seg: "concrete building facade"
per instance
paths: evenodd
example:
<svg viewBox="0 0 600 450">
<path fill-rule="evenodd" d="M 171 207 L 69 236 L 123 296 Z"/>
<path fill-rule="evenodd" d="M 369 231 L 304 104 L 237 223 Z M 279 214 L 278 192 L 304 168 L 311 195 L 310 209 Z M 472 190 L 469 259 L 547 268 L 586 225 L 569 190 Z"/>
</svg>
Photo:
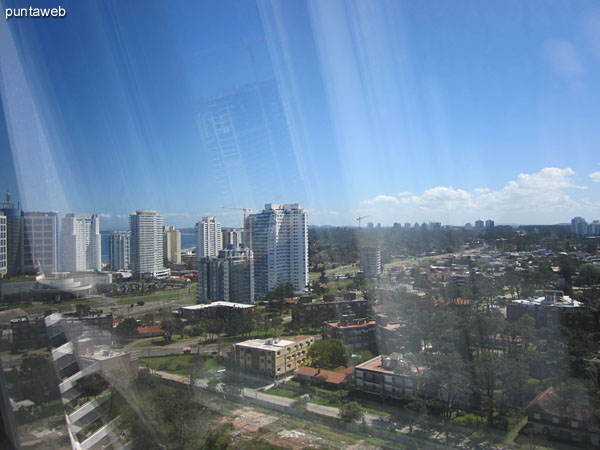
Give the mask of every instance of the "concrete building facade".
<svg viewBox="0 0 600 450">
<path fill-rule="evenodd" d="M 254 303 L 254 263 L 253 254 L 250 249 L 243 247 L 238 249 L 228 249 L 219 251 L 218 257 L 208 257 L 200 258 L 197 262 L 198 281 L 197 286 L 198 300 L 199 304 L 217 301 L 244 303 Z"/>
<path fill-rule="evenodd" d="M 427 367 L 417 367 L 402 358 L 401 354 L 392 354 L 388 356 L 384 355 L 378 356 L 355 367 L 354 371 L 355 387 L 356 390 L 370 394 L 374 394 L 384 398 L 403 399 L 414 394 L 427 392 L 427 386 L 417 386 L 419 376 L 420 377 L 427 371 Z"/>
<path fill-rule="evenodd" d="M 22 219 L 23 245 L 23 272 L 41 272 L 45 274 L 50 274 L 58 271 L 59 262 L 58 245 L 58 212 L 22 212 Z"/>
<path fill-rule="evenodd" d="M 369 246 L 361 248 L 361 264 L 363 273 L 365 277 L 371 278 L 376 277 L 382 273 L 381 251 L 380 247 L 376 246 Z"/>
<path fill-rule="evenodd" d="M 174 226 L 164 226 L 164 232 L 163 255 L 165 263 L 177 264 L 181 264 L 181 233 L 178 229 L 177 231 Z"/>
<path fill-rule="evenodd" d="M 242 342 L 235 344 L 234 353 L 235 364 L 243 371 L 260 375 L 273 379 L 277 379 L 292 375 L 297 369 L 306 364 L 308 349 L 314 342 L 314 336 L 298 336 L 284 339 L 255 339 Z"/>
<path fill-rule="evenodd" d="M 163 218 L 155 211 L 139 210 L 134 214 L 130 215 L 131 246 L 130 250 L 131 256 L 131 268 L 136 278 L 161 278 L 169 275 L 170 271 L 163 266 Z"/>
<path fill-rule="evenodd" d="M 368 317 L 370 314 L 370 309 L 367 300 L 363 298 L 347 299 L 337 298 L 325 300 L 313 300 L 309 298 L 306 302 L 301 297 L 299 302 L 295 304 L 292 310 L 292 320 L 295 325 L 302 327 L 320 327 L 324 321 L 328 321 L 339 320 L 344 315 L 350 314 L 356 317 Z"/>
<path fill-rule="evenodd" d="M 264 298 L 268 292 L 285 283 L 291 283 L 296 291 L 303 291 L 308 283 L 308 213 L 298 204 L 266 204 L 262 212 L 248 216 L 245 225 L 245 235 L 254 254 L 255 268 L 254 267 L 255 291 L 257 298 Z"/>
<path fill-rule="evenodd" d="M 222 229 L 222 236 L 223 248 L 228 248 L 231 246 L 235 249 L 243 245 L 244 244 L 243 235 L 243 230 L 234 228 L 229 229 Z"/>
<path fill-rule="evenodd" d="M 345 344 L 350 346 L 354 351 L 358 352 L 366 350 L 374 354 L 378 354 L 376 332 L 377 326 L 376 321 L 366 318 L 356 318 L 344 315 L 339 321 L 333 322 L 325 322 L 322 326 L 322 330 L 321 334 L 323 339 L 339 339 Z"/>
<path fill-rule="evenodd" d="M 109 237 L 109 253 L 110 269 L 116 271 L 130 269 L 130 247 L 131 233 L 128 231 L 114 231 Z"/>
<path fill-rule="evenodd" d="M 6 194 L 6 202 L 0 204 L 0 213 L 3 213 L 6 218 L 6 248 L 7 270 L 7 274 L 18 274 L 23 272 L 23 241 L 21 212 L 16 203 L 12 202 L 10 192 Z"/>
<path fill-rule="evenodd" d="M 216 217 L 209 217 L 207 216 L 196 224 L 196 233 L 197 243 L 196 252 L 197 258 L 212 257 L 218 256 L 218 252 L 223 249 L 221 224 Z"/>
<path fill-rule="evenodd" d="M 61 224 L 60 239 L 60 263 L 61 271 L 66 272 L 98 271 L 102 270 L 101 253 L 101 246 L 100 223 L 98 216 L 95 214 L 88 215 L 82 214 L 67 214 L 62 220 Z"/>
</svg>

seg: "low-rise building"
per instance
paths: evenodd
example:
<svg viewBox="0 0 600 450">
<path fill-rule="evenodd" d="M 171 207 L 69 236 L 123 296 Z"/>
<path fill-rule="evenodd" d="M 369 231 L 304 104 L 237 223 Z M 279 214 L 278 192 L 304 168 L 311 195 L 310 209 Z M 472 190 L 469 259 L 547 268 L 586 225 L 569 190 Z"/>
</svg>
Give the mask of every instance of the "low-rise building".
<svg viewBox="0 0 600 450">
<path fill-rule="evenodd" d="M 323 322 L 338 320 L 344 315 L 350 314 L 356 317 L 368 317 L 370 312 L 369 306 L 367 300 L 363 298 L 353 299 L 340 298 L 328 299 L 329 301 L 312 299 L 308 297 L 306 302 L 303 297 L 296 304 L 292 310 L 292 320 L 294 324 L 300 327 L 320 327 Z"/>
<path fill-rule="evenodd" d="M 151 326 L 137 327 L 137 331 L 139 338 L 146 338 L 164 336 L 165 332 L 161 325 L 149 325 Z"/>
<path fill-rule="evenodd" d="M 596 412 L 591 405 L 569 405 L 568 399 L 561 399 L 560 395 L 554 387 L 549 387 L 530 402 L 526 409 L 528 421 L 534 428 L 535 432 L 563 440 L 581 444 L 590 444 L 596 448 L 600 446 L 600 422 Z"/>
<path fill-rule="evenodd" d="M 316 369 L 308 366 L 304 366 L 297 369 L 294 378 L 297 381 L 305 380 L 311 384 L 334 390 L 345 389 L 350 385 L 354 369 L 353 367 L 346 367 L 342 366 L 334 370 Z"/>
<path fill-rule="evenodd" d="M 387 316 L 379 314 L 376 318 L 377 325 L 376 328 L 376 336 L 377 346 L 380 353 L 387 354 L 398 352 L 405 352 L 406 339 L 404 335 L 405 326 L 401 323 L 390 323 Z"/>
<path fill-rule="evenodd" d="M 418 367 L 407 361 L 399 354 L 392 354 L 388 356 L 384 355 L 378 356 L 355 367 L 354 371 L 355 389 L 359 391 L 384 397 L 396 399 L 402 399 L 414 394 L 426 392 L 426 386 L 417 386 L 418 380 L 428 369 L 425 367 Z"/>
<path fill-rule="evenodd" d="M 542 296 L 534 297 L 523 300 L 515 300 L 508 303 L 506 308 L 507 314 L 507 320 L 514 322 L 518 321 L 523 315 L 528 315 L 534 318 L 536 322 L 536 327 L 547 327 L 561 325 L 570 328 L 577 328 L 592 332 L 598 332 L 599 314 L 591 309 L 586 308 L 584 304 L 564 295 L 562 291 L 544 291 Z"/>
<path fill-rule="evenodd" d="M 213 319 L 220 318 L 225 319 L 233 314 L 242 314 L 246 319 L 250 320 L 256 309 L 255 305 L 220 301 L 204 304 L 198 304 L 190 306 L 180 307 L 180 314 L 181 318 L 186 320 L 191 323 L 194 322 L 199 322 L 205 319 Z"/>
<path fill-rule="evenodd" d="M 297 369 L 306 364 L 308 349 L 314 342 L 314 336 L 297 336 L 292 338 L 280 339 L 257 339 L 249 340 L 235 344 L 234 355 L 234 359 L 236 364 L 242 371 L 277 379 L 292 375 Z"/>
<path fill-rule="evenodd" d="M 339 321 L 331 322 L 325 322 L 322 326 L 322 335 L 323 339 L 339 339 L 345 344 L 350 346 L 356 352 L 367 350 L 374 354 L 378 354 L 377 346 L 376 329 L 377 325 L 375 320 L 364 318 L 355 318 L 349 315 L 343 315 Z"/>
<path fill-rule="evenodd" d="M 25 349 L 42 348 L 50 346 L 50 339 L 46 327 L 46 322 L 44 317 L 23 317 L 10 320 L 10 327 L 12 336 L 11 341 L 11 349 L 14 351 Z"/>
</svg>

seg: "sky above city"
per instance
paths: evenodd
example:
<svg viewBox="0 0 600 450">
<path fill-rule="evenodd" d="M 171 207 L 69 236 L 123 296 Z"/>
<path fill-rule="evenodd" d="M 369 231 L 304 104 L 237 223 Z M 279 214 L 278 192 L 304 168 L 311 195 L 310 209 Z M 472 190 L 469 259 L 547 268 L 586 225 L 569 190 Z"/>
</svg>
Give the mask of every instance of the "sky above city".
<svg viewBox="0 0 600 450">
<path fill-rule="evenodd" d="M 488 218 L 504 224 L 547 224 L 568 222 L 575 215 L 600 220 L 600 8 L 595 1 L 368 1 L 228 0 L 195 2 L 146 0 L 86 2 L 66 0 L 60 3 L 67 11 L 66 19 L 13 19 L 0 22 L 0 190 L 10 189 L 26 210 L 99 213 L 104 229 L 126 227 L 128 215 L 137 209 L 155 209 L 163 215 L 165 223 L 188 228 L 205 215 L 217 215 L 225 226 L 241 226 L 242 213 L 231 208 L 261 209 L 265 203 L 299 203 L 309 211 L 309 224 L 354 225 L 359 214 L 376 223 L 439 221 L 453 226 Z M 262 83 L 268 87 L 257 101 L 237 102 L 239 117 L 234 127 L 220 126 L 234 147 L 211 147 L 207 141 L 206 117 L 201 116 L 211 98 L 230 99 Z M 54 1 L 33 0 L 31 6 L 59 6 Z M 4 9 L 19 2 L 0 0 Z"/>
</svg>

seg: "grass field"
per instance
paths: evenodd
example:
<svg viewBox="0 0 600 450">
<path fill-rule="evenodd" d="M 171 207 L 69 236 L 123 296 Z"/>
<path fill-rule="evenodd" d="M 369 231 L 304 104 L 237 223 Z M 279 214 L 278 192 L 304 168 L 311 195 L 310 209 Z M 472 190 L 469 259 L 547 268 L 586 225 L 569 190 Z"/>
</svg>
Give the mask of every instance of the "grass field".
<svg viewBox="0 0 600 450">
<path fill-rule="evenodd" d="M 192 369 L 196 367 L 198 376 L 204 376 L 223 368 L 224 366 L 218 363 L 216 358 L 206 355 L 167 355 L 169 356 L 145 357 L 139 358 L 140 366 L 147 367 L 157 370 L 171 373 L 179 375 L 189 375 Z"/>
</svg>

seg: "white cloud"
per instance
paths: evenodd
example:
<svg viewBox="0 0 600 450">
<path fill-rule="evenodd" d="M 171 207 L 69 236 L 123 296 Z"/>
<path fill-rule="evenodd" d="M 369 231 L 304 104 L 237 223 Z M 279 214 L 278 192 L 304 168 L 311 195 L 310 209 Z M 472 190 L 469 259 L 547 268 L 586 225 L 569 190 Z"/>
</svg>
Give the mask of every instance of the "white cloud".
<svg viewBox="0 0 600 450">
<path fill-rule="evenodd" d="M 102 218 L 112 218 L 112 214 L 108 213 L 101 213 L 97 215 L 99 216 L 97 217 Z"/>
<path fill-rule="evenodd" d="M 596 182 L 600 183 L 600 171 L 598 171 L 589 174 L 589 178 L 590 178 L 592 182 Z"/>
<path fill-rule="evenodd" d="M 546 58 L 553 70 L 557 75 L 570 80 L 577 79 L 585 74 L 585 69 L 578 52 L 574 45 L 570 42 L 565 40 L 553 40 L 547 42 L 544 49 Z"/>
<path fill-rule="evenodd" d="M 584 205 L 570 196 L 568 191 L 575 189 L 586 189 L 572 182 L 576 172 L 569 168 L 545 168 L 538 172 L 531 174 L 520 174 L 517 178 L 506 183 L 501 189 L 494 191 L 487 188 L 477 188 L 472 191 L 451 187 L 440 186 L 429 189 L 420 194 L 407 197 L 380 195 L 362 202 L 362 206 L 370 206 L 373 214 L 382 215 L 381 220 L 419 220 L 439 220 L 449 223 L 458 224 L 474 220 L 477 216 L 495 218 L 498 222 L 541 223 L 565 221 L 569 215 L 568 211 L 576 211 Z"/>
<path fill-rule="evenodd" d="M 413 194 L 412 192 L 408 191 L 402 191 L 404 192 L 399 192 L 397 195 L 397 197 L 405 197 Z"/>
</svg>

